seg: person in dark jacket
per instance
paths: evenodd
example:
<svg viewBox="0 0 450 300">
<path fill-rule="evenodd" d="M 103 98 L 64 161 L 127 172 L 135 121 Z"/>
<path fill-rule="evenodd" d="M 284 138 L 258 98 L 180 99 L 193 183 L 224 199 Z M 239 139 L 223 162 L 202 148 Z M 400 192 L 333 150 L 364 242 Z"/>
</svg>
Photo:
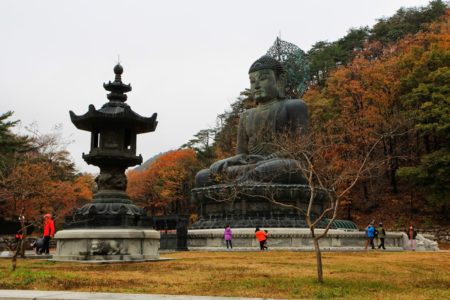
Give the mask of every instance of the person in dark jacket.
<svg viewBox="0 0 450 300">
<path fill-rule="evenodd" d="M 410 241 L 411 250 L 414 251 L 415 251 L 416 245 L 416 239 L 417 233 L 415 229 L 412 224 L 411 224 L 408 231 L 407 232 L 408 237 Z"/>
<path fill-rule="evenodd" d="M 386 232 L 384 228 L 382 223 L 379 223 L 379 225 L 376 230 L 378 234 L 377 235 L 380 241 L 380 243 L 378 247 L 378 249 L 383 248 L 381 249 L 386 250 L 384 242 L 385 243 Z"/>
<path fill-rule="evenodd" d="M 54 222 L 50 213 L 44 215 L 44 224 L 43 234 L 44 244 L 42 248 L 42 252 L 45 254 L 49 254 L 49 246 L 50 240 L 54 235 L 55 231 Z"/>
</svg>

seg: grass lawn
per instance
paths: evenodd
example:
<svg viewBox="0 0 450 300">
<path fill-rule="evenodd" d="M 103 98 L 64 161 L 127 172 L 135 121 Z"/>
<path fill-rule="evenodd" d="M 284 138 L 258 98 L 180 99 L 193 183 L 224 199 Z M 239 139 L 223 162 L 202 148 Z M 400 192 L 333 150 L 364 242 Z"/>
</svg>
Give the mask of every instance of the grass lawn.
<svg viewBox="0 0 450 300">
<path fill-rule="evenodd" d="M 254 252 L 180 252 L 163 254 L 162 257 L 174 258 L 177 260 L 148 263 L 101 264 L 103 265 L 52 262 L 35 260 L 19 260 L 16 272 L 10 272 L 10 260 L 0 259 L 0 289 L 72 290 L 77 291 L 170 294 L 287 298 L 308 298 L 327 299 L 334 298 L 359 299 L 450 299 L 450 252 L 429 253 L 399 252 L 323 253 L 325 284 L 316 283 L 315 253 L 280 251 Z"/>
</svg>

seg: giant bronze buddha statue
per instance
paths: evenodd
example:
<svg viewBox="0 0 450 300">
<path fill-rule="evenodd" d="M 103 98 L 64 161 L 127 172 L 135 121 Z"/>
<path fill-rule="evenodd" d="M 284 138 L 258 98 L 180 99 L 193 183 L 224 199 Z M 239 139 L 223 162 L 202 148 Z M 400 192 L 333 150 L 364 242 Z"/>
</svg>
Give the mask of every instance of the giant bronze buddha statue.
<svg viewBox="0 0 450 300">
<path fill-rule="evenodd" d="M 281 64 L 275 59 L 269 56 L 263 56 L 251 65 L 249 72 L 252 97 L 257 103 L 256 107 L 245 111 L 241 114 L 238 130 L 236 155 L 213 163 L 208 169 L 201 170 L 196 176 L 196 187 L 191 192 L 193 202 L 197 205 L 199 220 L 192 225 L 192 229 L 222 228 L 227 224 L 237 228 L 246 228 L 259 226 L 268 227 L 307 227 L 304 218 L 296 207 L 306 211 L 310 200 L 311 189 L 302 173 L 300 162 L 291 158 L 287 152 L 281 151 L 287 139 L 294 139 L 286 142 L 302 142 L 303 132 L 307 130 L 308 112 L 306 105 L 301 99 L 285 99 L 286 74 Z M 313 213 L 320 214 L 323 210 L 323 202 L 326 196 L 320 189 L 315 188 L 315 203 L 312 208 Z"/>
<path fill-rule="evenodd" d="M 252 97 L 258 103 L 255 108 L 244 111 L 240 117 L 237 140 L 237 155 L 220 160 L 212 164 L 209 169 L 201 170 L 196 177 L 196 187 L 200 187 L 229 182 L 239 183 L 248 182 L 265 182 L 289 184 L 300 184 L 305 182 L 298 165 L 297 161 L 288 158 L 282 152 L 278 151 L 277 143 L 277 137 L 287 133 L 296 135 L 307 129 L 308 117 L 308 111 L 305 103 L 298 99 L 285 99 L 285 93 L 286 75 L 282 66 L 277 60 L 269 56 L 263 56 L 253 63 L 249 70 Z"/>
</svg>

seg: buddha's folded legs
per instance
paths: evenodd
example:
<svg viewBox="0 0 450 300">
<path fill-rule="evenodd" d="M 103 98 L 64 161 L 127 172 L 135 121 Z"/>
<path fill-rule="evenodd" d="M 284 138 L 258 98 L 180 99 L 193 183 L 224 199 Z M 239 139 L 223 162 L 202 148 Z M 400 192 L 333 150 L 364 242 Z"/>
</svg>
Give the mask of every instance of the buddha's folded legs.
<svg viewBox="0 0 450 300">
<path fill-rule="evenodd" d="M 306 184 L 307 182 L 301 171 L 299 163 L 297 161 L 290 159 L 281 159 L 275 158 L 270 160 L 259 162 L 254 169 L 251 170 L 247 175 L 249 180 L 259 182 L 285 184 Z"/>
<path fill-rule="evenodd" d="M 196 187 L 202 187 L 222 183 L 240 183 L 248 181 L 255 182 L 290 184 L 306 184 L 306 180 L 302 173 L 299 165 L 297 161 L 290 159 L 281 159 L 275 158 L 268 160 L 259 162 L 256 164 L 252 164 L 233 166 L 228 167 L 222 172 L 218 174 L 214 174 L 208 169 L 204 169 L 197 173 L 195 180 Z"/>
</svg>

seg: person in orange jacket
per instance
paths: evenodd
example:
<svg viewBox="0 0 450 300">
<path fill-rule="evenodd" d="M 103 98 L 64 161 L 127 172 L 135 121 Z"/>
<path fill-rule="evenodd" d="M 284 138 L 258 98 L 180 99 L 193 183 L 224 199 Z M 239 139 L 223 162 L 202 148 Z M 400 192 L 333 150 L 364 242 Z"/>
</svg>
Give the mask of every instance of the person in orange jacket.
<svg viewBox="0 0 450 300">
<path fill-rule="evenodd" d="M 266 243 L 268 234 L 267 231 L 263 230 L 260 230 L 260 229 L 258 226 L 255 230 L 255 235 L 260 244 L 260 250 L 263 250 L 267 249 Z"/>
<path fill-rule="evenodd" d="M 19 230 L 15 235 L 15 239 L 17 244 L 20 240 L 24 239 L 23 238 L 23 235 L 21 230 Z"/>
<path fill-rule="evenodd" d="M 43 234 L 44 244 L 42 249 L 42 253 L 49 254 L 49 246 L 50 240 L 54 235 L 55 231 L 54 222 L 50 213 L 48 213 L 44 215 L 44 223 Z"/>
<path fill-rule="evenodd" d="M 17 250 L 17 246 L 18 248 L 20 244 L 20 241 L 21 243 L 23 239 L 23 235 L 22 230 L 19 230 L 15 235 L 15 247 Z"/>
</svg>

